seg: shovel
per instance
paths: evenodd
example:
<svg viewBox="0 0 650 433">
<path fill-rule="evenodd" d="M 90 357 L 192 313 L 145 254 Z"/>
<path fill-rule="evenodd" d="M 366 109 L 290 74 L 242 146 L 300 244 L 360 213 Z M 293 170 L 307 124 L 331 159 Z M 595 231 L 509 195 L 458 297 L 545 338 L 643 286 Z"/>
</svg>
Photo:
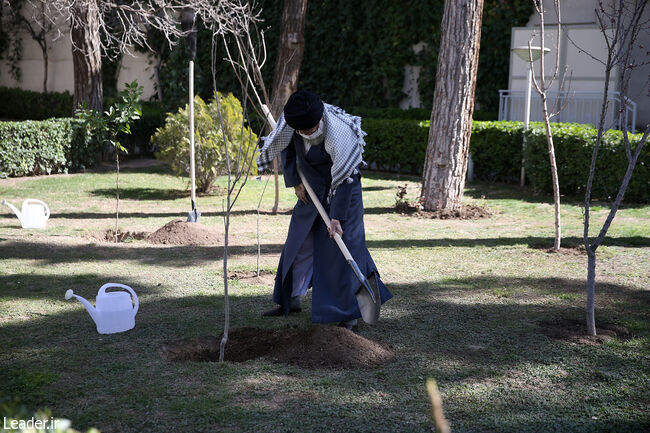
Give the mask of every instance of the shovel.
<svg viewBox="0 0 650 433">
<path fill-rule="evenodd" d="M 194 66 L 194 62 L 190 60 L 189 65 L 189 122 L 190 154 L 190 166 L 191 188 L 191 210 L 188 214 L 187 222 L 198 222 L 200 215 L 201 215 L 196 208 L 195 197 L 195 160 L 194 137 L 194 88 L 193 84 Z"/>
<path fill-rule="evenodd" d="M 363 320 L 369 324 L 376 324 L 379 318 L 381 305 L 381 298 L 375 272 L 372 272 L 367 278 L 361 271 L 353 258 L 339 234 L 335 232 L 334 239 L 342 253 L 361 284 L 355 294 Z M 331 223 L 329 218 L 317 196 L 304 176 L 298 164 L 298 173 L 305 188 L 323 220 L 329 229 Z M 276 123 L 266 105 L 262 105 L 263 110 L 273 128 Z"/>
</svg>

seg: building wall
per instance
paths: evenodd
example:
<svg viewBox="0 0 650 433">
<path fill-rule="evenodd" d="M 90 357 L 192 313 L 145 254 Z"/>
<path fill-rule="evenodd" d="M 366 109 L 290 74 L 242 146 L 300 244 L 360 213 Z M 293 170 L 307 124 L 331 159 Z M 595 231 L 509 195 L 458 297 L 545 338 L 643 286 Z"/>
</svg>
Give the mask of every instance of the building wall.
<svg viewBox="0 0 650 433">
<path fill-rule="evenodd" d="M 48 38 L 48 91 L 67 92 L 74 93 L 74 76 L 72 56 L 72 47 L 69 30 L 66 25 L 62 25 L 60 35 L 55 31 Z M 20 32 L 22 43 L 22 58 L 18 64 L 22 72 L 22 78 L 20 82 L 14 80 L 9 73 L 9 63 L 5 60 L 0 60 L 0 86 L 21 88 L 26 90 L 43 91 L 44 65 L 42 52 L 39 45 L 31 38 L 27 32 Z M 140 53 L 133 55 L 125 54 L 118 79 L 118 90 L 123 90 L 125 82 L 136 80 L 144 87 L 143 99 L 148 99 L 156 94 L 152 78 L 153 72 L 149 63 L 147 56 Z"/>
<path fill-rule="evenodd" d="M 595 11 L 598 6 L 598 0 L 571 0 L 561 2 L 561 17 L 563 28 L 560 38 L 560 71 L 567 67 L 567 73 L 572 74 L 570 90 L 576 92 L 602 92 L 604 88 L 604 66 L 593 58 L 602 59 L 606 58 L 606 44 L 597 24 Z M 648 80 L 650 76 L 650 65 L 645 65 L 634 70 L 631 77 L 628 95 L 637 105 L 637 116 L 636 123 L 637 129 L 643 129 L 650 121 L 650 95 L 648 91 Z M 545 69 L 547 74 L 554 68 L 557 43 L 557 19 L 552 0 L 544 0 L 546 36 L 545 45 L 552 50 L 545 57 Z M 516 90 L 526 90 L 526 63 L 511 51 L 509 89 Z M 539 16 L 535 13 L 531 17 L 526 27 L 517 27 L 512 29 L 511 48 L 526 45 L 535 32 L 539 33 Z M 647 48 L 640 48 L 650 46 L 650 31 L 641 32 L 635 52 L 636 62 L 646 62 L 650 59 L 647 55 Z M 618 83 L 618 71 L 613 71 L 610 83 L 610 90 L 616 92 Z M 531 105 L 531 119 L 541 119 L 541 112 Z M 643 22 L 650 22 L 650 5 L 644 12 Z M 533 45 L 539 45 L 539 36 L 533 39 Z M 539 60 L 534 70 L 539 74 Z M 583 106 L 579 105 L 573 108 L 581 111 Z M 557 82 L 550 91 L 557 91 Z"/>
</svg>

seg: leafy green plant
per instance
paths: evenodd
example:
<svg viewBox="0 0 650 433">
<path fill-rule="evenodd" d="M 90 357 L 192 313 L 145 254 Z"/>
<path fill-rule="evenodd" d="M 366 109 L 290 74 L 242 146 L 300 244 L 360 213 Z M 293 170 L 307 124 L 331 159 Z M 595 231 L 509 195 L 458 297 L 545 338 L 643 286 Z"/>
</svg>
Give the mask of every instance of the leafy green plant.
<svg viewBox="0 0 650 433">
<path fill-rule="evenodd" d="M 118 139 L 118 134 L 131 134 L 131 126 L 132 122 L 140 118 L 142 111 L 139 103 L 139 99 L 143 91 L 143 87 L 138 85 L 137 80 L 126 84 L 126 88 L 120 93 L 118 100 L 105 111 L 104 115 L 94 110 L 83 107 L 77 110 L 77 116 L 86 125 L 86 129 L 91 133 L 112 146 L 116 163 L 116 218 L 114 235 L 116 243 L 118 240 L 119 204 L 119 156 L 120 152 L 128 153 L 127 150 Z"/>
<path fill-rule="evenodd" d="M 197 190 L 204 193 L 209 191 L 218 175 L 227 174 L 227 168 L 224 139 L 221 129 L 216 98 L 206 104 L 197 94 L 195 98 L 195 169 Z M 151 143 L 158 149 L 156 157 L 169 163 L 174 173 L 178 176 L 188 175 L 190 162 L 189 149 L 189 109 L 186 105 L 175 113 L 168 113 L 164 127 L 158 129 L 151 139 Z M 218 92 L 222 113 L 226 140 L 232 163 L 231 171 L 236 172 L 238 168 L 253 164 L 251 174 L 257 174 L 256 164 L 252 157 L 257 141 L 257 137 L 250 128 L 243 126 L 243 116 L 241 102 L 231 94 L 224 96 Z M 240 143 L 244 144 L 240 150 Z"/>
</svg>

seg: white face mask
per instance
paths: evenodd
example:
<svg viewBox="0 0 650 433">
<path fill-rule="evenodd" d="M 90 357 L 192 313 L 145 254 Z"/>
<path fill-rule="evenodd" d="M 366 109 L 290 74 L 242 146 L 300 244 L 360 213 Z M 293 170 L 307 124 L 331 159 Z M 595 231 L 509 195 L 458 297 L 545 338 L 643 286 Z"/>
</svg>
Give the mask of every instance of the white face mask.
<svg viewBox="0 0 650 433">
<path fill-rule="evenodd" d="M 319 123 L 318 128 L 316 131 L 309 135 L 301 134 L 303 133 L 298 132 L 299 135 L 306 139 L 311 140 L 317 139 L 319 137 L 323 134 L 323 120 L 321 119 Z"/>
</svg>

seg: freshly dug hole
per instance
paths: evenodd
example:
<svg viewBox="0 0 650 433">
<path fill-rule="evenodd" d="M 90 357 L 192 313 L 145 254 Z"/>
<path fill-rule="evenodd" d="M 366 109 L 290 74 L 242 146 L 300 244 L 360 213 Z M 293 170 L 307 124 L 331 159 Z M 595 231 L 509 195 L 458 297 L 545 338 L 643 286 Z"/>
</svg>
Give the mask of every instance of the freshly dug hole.
<svg viewBox="0 0 650 433">
<path fill-rule="evenodd" d="M 235 363 L 263 357 L 279 362 L 297 365 L 307 368 L 346 368 L 375 367 L 392 361 L 396 355 L 389 347 L 365 338 L 341 327 L 316 325 L 306 329 L 290 329 L 272 330 L 248 327 L 230 330 L 224 358 Z M 218 361 L 220 337 L 207 336 L 198 338 L 164 342 L 159 349 L 161 355 L 169 361 Z"/>
<path fill-rule="evenodd" d="M 592 336 L 587 334 L 586 322 L 582 321 L 569 319 L 556 319 L 554 320 L 546 320 L 538 322 L 541 332 L 548 337 L 576 344 L 591 345 L 598 345 L 617 338 L 624 340 L 631 338 L 629 330 L 623 326 L 612 324 L 598 323 L 596 329 L 597 336 Z"/>
</svg>

